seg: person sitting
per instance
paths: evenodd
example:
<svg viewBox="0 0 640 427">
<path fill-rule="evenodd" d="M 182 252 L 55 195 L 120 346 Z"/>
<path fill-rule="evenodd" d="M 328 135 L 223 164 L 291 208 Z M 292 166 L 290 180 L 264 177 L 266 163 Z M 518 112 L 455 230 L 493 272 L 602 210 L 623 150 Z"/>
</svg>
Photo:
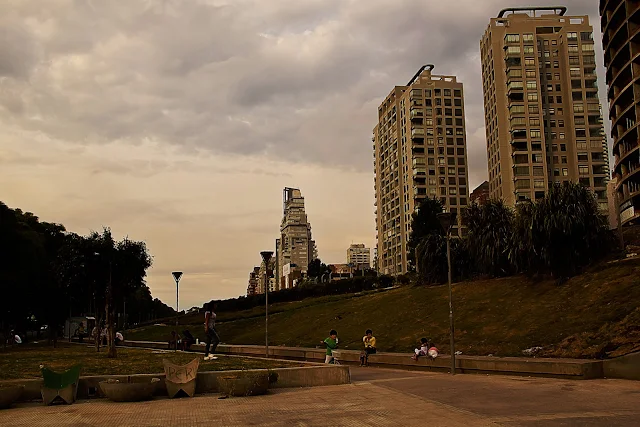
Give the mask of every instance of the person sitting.
<svg viewBox="0 0 640 427">
<path fill-rule="evenodd" d="M 177 350 L 177 349 L 181 342 L 181 338 L 179 334 L 178 335 L 176 331 L 171 331 L 171 336 L 168 343 L 169 345 L 169 350 L 173 349 L 172 348 Z"/>
<path fill-rule="evenodd" d="M 414 350 L 414 354 L 412 357 L 412 359 L 417 361 L 420 356 L 426 356 L 428 355 L 429 347 L 429 340 L 426 338 L 421 338 L 421 347 Z"/>
<path fill-rule="evenodd" d="M 124 340 L 122 333 L 118 331 L 115 335 L 115 341 L 114 339 L 115 345 L 117 345 L 123 342 Z"/>
<path fill-rule="evenodd" d="M 83 321 L 82 323 L 81 321 L 76 331 L 76 336 L 77 336 L 80 343 L 83 343 L 83 340 L 86 335 L 87 335 L 86 332 Z"/>
<path fill-rule="evenodd" d="M 195 343 L 195 339 L 188 329 L 183 331 L 182 350 L 185 351 L 190 350 L 190 346 Z"/>
<path fill-rule="evenodd" d="M 368 358 L 370 354 L 376 354 L 376 339 L 372 335 L 372 329 L 367 329 L 363 338 L 364 348 L 360 355 L 360 366 L 368 366 Z"/>
</svg>

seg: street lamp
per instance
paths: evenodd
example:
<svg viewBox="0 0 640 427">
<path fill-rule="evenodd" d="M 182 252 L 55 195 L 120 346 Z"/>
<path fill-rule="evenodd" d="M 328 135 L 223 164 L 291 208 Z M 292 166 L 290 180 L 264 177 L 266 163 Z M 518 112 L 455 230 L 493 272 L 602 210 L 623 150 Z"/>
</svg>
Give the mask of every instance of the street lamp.
<svg viewBox="0 0 640 427">
<path fill-rule="evenodd" d="M 176 335 L 175 340 L 176 338 L 175 351 L 177 352 L 178 343 L 177 342 L 178 326 L 179 304 L 178 289 L 179 282 L 181 278 L 183 273 L 179 271 L 173 271 L 172 275 L 176 283 Z"/>
<path fill-rule="evenodd" d="M 454 320 L 452 298 L 452 274 L 450 248 L 450 234 L 451 228 L 455 220 L 455 216 L 450 212 L 443 212 L 437 215 L 438 219 L 446 235 L 447 256 L 448 274 L 449 311 L 450 325 L 451 370 L 451 374 L 455 376 L 455 370 L 456 366 L 455 359 Z"/>
<path fill-rule="evenodd" d="M 261 254 L 265 267 L 264 281 L 265 289 L 265 343 L 266 357 L 269 358 L 268 335 L 268 297 L 269 289 L 268 278 L 269 262 L 273 255 L 273 251 L 263 251 L 259 254 Z"/>
</svg>

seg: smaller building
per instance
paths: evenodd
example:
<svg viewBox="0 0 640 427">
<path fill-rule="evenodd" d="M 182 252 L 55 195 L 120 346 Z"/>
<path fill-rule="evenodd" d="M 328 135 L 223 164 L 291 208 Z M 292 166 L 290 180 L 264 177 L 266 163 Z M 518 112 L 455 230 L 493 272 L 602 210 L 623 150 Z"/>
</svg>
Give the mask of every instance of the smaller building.
<svg viewBox="0 0 640 427">
<path fill-rule="evenodd" d="M 337 281 L 352 278 L 355 267 L 349 264 L 329 264 L 328 266 L 331 272 L 330 275 L 330 281 Z"/>
<path fill-rule="evenodd" d="M 358 270 L 363 270 L 371 268 L 371 253 L 370 248 L 366 248 L 364 244 L 351 244 L 347 251 L 347 264 L 350 264 Z"/>
<path fill-rule="evenodd" d="M 477 187 L 470 195 L 470 200 L 472 203 L 474 202 L 480 205 L 484 205 L 489 199 L 490 190 L 488 181 L 485 181 Z"/>
<path fill-rule="evenodd" d="M 284 265 L 282 269 L 281 281 L 280 285 L 280 289 L 288 289 L 293 288 L 302 277 L 302 269 L 295 264 L 290 263 Z"/>
<path fill-rule="evenodd" d="M 249 296 L 254 295 L 258 293 L 258 287 L 260 267 L 254 267 L 253 271 L 250 273 L 247 290 L 247 296 Z"/>
</svg>

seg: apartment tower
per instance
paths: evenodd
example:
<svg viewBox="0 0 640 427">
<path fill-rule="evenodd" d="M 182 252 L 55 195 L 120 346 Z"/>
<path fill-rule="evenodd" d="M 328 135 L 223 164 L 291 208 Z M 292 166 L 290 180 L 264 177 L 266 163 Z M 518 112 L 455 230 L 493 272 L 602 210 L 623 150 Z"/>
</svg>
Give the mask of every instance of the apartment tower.
<svg viewBox="0 0 640 427">
<path fill-rule="evenodd" d="M 364 269 L 369 269 L 371 266 L 371 253 L 370 248 L 366 248 L 364 244 L 351 244 L 347 251 L 347 264 L 351 265 L 359 270 Z"/>
<path fill-rule="evenodd" d="M 301 272 L 306 274 L 308 268 L 308 264 L 317 257 L 317 252 L 315 243 L 312 239 L 311 226 L 308 221 L 305 209 L 304 200 L 299 189 L 289 188 L 285 188 L 283 192 L 283 217 L 280 228 L 280 239 L 277 240 L 276 254 L 277 266 L 278 289 L 282 288 L 284 280 L 283 273 L 283 266 L 291 264 Z"/>
<path fill-rule="evenodd" d="M 463 86 L 454 76 L 432 75 L 433 65 L 424 65 L 406 85 L 395 87 L 380 106 L 378 112 L 378 123 L 373 132 L 376 201 L 377 265 L 379 273 L 395 275 L 408 272 L 407 245 L 411 229 L 411 215 L 427 197 L 440 199 L 447 211 L 458 213 L 468 205 L 467 167 L 463 91 Z"/>
<path fill-rule="evenodd" d="M 620 215 L 620 221 L 623 226 L 640 223 L 640 132 L 638 128 L 640 93 L 640 1 L 620 0 L 600 0 L 600 8 L 605 67 L 607 68 L 606 81 L 608 85 L 609 115 L 612 122 L 611 134 L 613 139 L 614 173 L 616 180 L 612 193 Z"/>
<path fill-rule="evenodd" d="M 607 144 L 603 129 L 601 108 L 598 96 L 593 33 L 587 16 L 565 16 L 566 7 L 546 8 L 511 8 L 502 10 L 496 18 L 492 18 L 480 44 L 481 50 L 490 198 L 502 199 L 513 207 L 517 202 L 542 198 L 552 183 L 568 181 L 581 183 L 594 191 L 601 209 L 607 210 L 607 187 L 609 172 Z"/>
</svg>

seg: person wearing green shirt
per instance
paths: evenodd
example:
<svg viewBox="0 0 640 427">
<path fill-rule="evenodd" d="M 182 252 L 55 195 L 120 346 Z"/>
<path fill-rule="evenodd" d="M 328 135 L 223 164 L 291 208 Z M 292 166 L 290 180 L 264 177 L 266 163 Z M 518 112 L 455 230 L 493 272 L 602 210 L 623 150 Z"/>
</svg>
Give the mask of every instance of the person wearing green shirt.
<svg viewBox="0 0 640 427">
<path fill-rule="evenodd" d="M 332 352 L 332 351 L 337 348 L 338 344 L 337 332 L 334 330 L 330 330 L 330 336 L 320 343 L 326 345 L 326 352 L 325 363 L 329 364 L 333 362 L 334 358 Z"/>
</svg>

